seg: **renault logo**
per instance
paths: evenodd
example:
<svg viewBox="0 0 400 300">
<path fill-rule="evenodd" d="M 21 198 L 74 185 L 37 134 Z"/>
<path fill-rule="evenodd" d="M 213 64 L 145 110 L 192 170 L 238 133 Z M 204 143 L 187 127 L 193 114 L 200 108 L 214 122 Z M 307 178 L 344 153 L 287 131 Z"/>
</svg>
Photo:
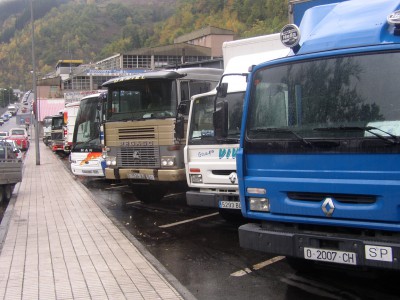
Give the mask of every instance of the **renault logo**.
<svg viewBox="0 0 400 300">
<path fill-rule="evenodd" d="M 230 172 L 229 179 L 233 185 L 234 184 L 235 184 L 237 180 L 237 176 L 236 172 L 232 172 L 231 174 Z"/>
<path fill-rule="evenodd" d="M 322 210 L 327 217 L 331 217 L 333 213 L 335 208 L 332 198 L 329 197 L 325 199 L 322 205 Z"/>
<path fill-rule="evenodd" d="M 136 159 L 140 159 L 140 155 L 139 151 L 133 151 L 132 156 L 134 160 Z"/>
</svg>

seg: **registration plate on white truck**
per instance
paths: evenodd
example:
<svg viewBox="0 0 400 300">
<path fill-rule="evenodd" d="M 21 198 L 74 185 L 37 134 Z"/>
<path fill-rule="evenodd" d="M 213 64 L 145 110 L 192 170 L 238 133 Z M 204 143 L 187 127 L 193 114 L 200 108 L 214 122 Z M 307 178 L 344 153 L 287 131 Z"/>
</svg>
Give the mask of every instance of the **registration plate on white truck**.
<svg viewBox="0 0 400 300">
<path fill-rule="evenodd" d="M 240 202 L 236 201 L 219 201 L 219 208 L 228 209 L 236 209 L 240 210 L 241 209 L 241 205 Z"/>
<path fill-rule="evenodd" d="M 336 263 L 345 264 L 355 265 L 357 264 L 357 260 L 356 253 L 350 252 L 332 250 L 313 248 L 306 248 L 305 246 L 304 251 L 304 258 L 306 259 L 320 261 Z"/>
</svg>

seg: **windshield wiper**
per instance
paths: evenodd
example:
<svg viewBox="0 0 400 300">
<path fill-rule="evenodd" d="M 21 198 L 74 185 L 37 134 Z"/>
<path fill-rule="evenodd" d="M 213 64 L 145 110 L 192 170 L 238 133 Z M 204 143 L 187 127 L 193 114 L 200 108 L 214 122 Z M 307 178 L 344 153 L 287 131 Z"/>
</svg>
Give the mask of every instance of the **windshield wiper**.
<svg viewBox="0 0 400 300">
<path fill-rule="evenodd" d="M 400 142 L 399 137 L 395 135 L 385 131 L 379 128 L 371 126 L 367 126 L 363 127 L 359 126 L 341 126 L 337 127 L 327 127 L 315 128 L 312 130 L 319 131 L 366 131 L 377 137 L 382 140 L 390 144 L 395 145 L 400 144 Z M 389 137 L 374 132 L 374 130 L 380 131 L 381 132 L 389 136 Z M 388 138 L 391 137 L 392 139 Z"/>
<path fill-rule="evenodd" d="M 255 129 L 250 129 L 250 131 L 258 133 L 289 133 L 293 135 L 306 146 L 313 147 L 313 144 L 305 139 L 305 138 L 301 136 L 292 130 L 285 128 L 253 128 Z"/>
<path fill-rule="evenodd" d="M 97 140 L 98 142 L 99 140 L 99 138 L 97 137 L 95 138 L 89 139 L 85 141 L 76 142 L 74 149 L 77 146 L 83 147 L 84 146 L 90 145 L 91 143 L 92 142 Z M 100 143 L 95 143 L 93 144 L 91 144 L 97 146 Z"/>
</svg>

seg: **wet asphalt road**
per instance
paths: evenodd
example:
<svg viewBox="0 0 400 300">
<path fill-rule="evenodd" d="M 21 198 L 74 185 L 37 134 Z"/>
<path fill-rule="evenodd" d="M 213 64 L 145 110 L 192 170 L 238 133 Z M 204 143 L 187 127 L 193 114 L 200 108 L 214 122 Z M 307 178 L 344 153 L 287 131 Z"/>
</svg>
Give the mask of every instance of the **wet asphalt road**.
<svg viewBox="0 0 400 300">
<path fill-rule="evenodd" d="M 198 299 L 386 299 L 400 299 L 399 272 L 359 272 L 327 269 L 327 268 L 313 270 L 309 272 L 297 272 L 289 266 L 285 258 L 263 253 L 243 249 L 239 247 L 237 228 L 241 223 L 228 223 L 218 215 L 216 210 L 191 208 L 186 205 L 184 194 L 175 194 L 164 198 L 159 204 L 143 204 L 136 200 L 127 186 L 120 185 L 101 179 L 78 178 L 93 194 L 95 199 L 105 212 L 131 233 L 170 273 Z M 68 158 L 60 158 L 64 163 L 68 168 Z"/>
<path fill-rule="evenodd" d="M 240 248 L 237 229 L 241 223 L 230 223 L 221 218 L 215 209 L 199 209 L 188 207 L 183 193 L 172 195 L 155 204 L 143 204 L 135 199 L 129 187 L 111 183 L 101 179 L 79 178 L 82 182 L 95 196 L 97 202 L 111 215 L 127 228 L 168 271 L 173 275 L 198 299 L 396 299 L 400 299 L 400 288 L 397 283 L 400 273 L 386 272 L 360 272 L 328 269 L 324 268 L 314 270 L 310 272 L 297 272 L 289 266 L 285 258 Z"/>
</svg>

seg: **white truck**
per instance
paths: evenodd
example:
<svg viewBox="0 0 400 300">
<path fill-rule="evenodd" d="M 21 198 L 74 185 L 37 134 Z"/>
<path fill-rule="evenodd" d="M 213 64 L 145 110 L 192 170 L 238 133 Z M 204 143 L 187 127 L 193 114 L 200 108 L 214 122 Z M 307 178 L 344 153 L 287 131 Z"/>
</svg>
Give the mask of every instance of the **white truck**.
<svg viewBox="0 0 400 300">
<path fill-rule="evenodd" d="M 73 138 L 74 129 L 78 111 L 79 109 L 80 101 L 76 101 L 76 102 L 69 103 L 65 105 L 64 116 L 64 152 L 68 154 L 71 150 L 71 149 Z"/>
<path fill-rule="evenodd" d="M 218 208 L 221 216 L 228 221 L 241 216 L 236 169 L 236 153 L 239 145 L 242 109 L 247 84 L 246 80 L 249 67 L 263 61 L 270 60 L 286 56 L 290 51 L 281 44 L 279 33 L 223 43 L 224 73 L 217 88 L 207 93 L 196 95 L 191 98 L 186 144 L 184 154 L 187 182 L 190 189 L 186 192 L 187 205 L 192 206 L 213 207 Z M 215 119 L 214 115 L 221 105 L 228 106 L 228 116 L 224 119 L 229 121 L 222 127 L 225 129 L 224 138 L 219 140 L 215 139 L 214 122 L 220 121 Z"/>
</svg>

